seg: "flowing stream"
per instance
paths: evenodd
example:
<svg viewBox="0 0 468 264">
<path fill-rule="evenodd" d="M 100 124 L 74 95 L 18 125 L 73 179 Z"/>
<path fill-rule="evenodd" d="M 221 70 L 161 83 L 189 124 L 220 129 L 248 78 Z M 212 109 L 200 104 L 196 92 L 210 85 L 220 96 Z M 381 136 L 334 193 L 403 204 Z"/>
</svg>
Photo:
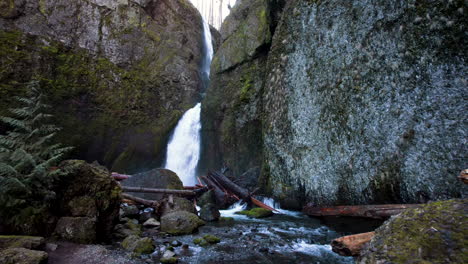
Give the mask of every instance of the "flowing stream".
<svg viewBox="0 0 468 264">
<path fill-rule="evenodd" d="M 200 117 L 201 111 L 201 103 L 197 103 L 194 107 L 188 110 L 179 121 L 168 144 L 165 165 L 164 163 L 164 168 L 169 169 L 177 173 L 177 174 L 185 186 L 192 186 L 196 184 L 196 173 L 200 155 L 201 135 L 200 137 L 201 125 Z M 208 87 L 210 78 L 210 68 L 213 52 L 211 33 L 208 23 L 203 20 L 204 44 L 204 54 L 201 66 L 201 78 L 203 82 L 204 90 Z"/>
<path fill-rule="evenodd" d="M 249 218 L 235 213 L 247 209 L 245 204 L 237 203 L 225 210 L 220 211 L 222 217 L 229 217 L 234 219 L 208 223 L 200 228 L 197 234 L 172 237 L 159 236 L 154 238 L 158 245 L 168 245 L 175 240 L 190 246 L 188 248 L 178 247 L 173 248 L 179 257 L 179 263 L 195 264 L 224 263 L 249 264 L 256 263 L 275 263 L 302 264 L 308 263 L 341 264 L 354 263 L 353 257 L 341 257 L 331 250 L 330 241 L 341 236 L 371 231 L 381 224 L 381 221 L 361 219 L 352 219 L 336 218 L 329 220 L 320 220 L 316 218 L 311 218 L 299 212 L 290 211 L 281 209 L 273 199 L 257 197 L 265 203 L 274 206 L 279 212 L 271 217 L 260 219 Z M 221 243 L 203 247 L 194 244 L 193 240 L 208 234 L 215 235 L 221 239 Z"/>
</svg>

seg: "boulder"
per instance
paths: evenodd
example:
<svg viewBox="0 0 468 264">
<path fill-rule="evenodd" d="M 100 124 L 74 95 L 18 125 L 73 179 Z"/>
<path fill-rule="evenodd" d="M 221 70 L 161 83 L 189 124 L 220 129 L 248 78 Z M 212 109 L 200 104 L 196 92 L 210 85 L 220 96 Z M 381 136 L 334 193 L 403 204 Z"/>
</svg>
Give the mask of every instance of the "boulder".
<svg viewBox="0 0 468 264">
<path fill-rule="evenodd" d="M 173 212 L 165 215 L 161 218 L 161 231 L 174 235 L 190 234 L 197 230 L 199 226 L 204 225 L 204 221 L 203 221 L 195 214 L 184 211 Z"/>
<path fill-rule="evenodd" d="M 182 190 L 183 186 L 182 182 L 178 176 L 172 171 L 165 169 L 154 169 L 149 171 L 133 175 L 132 177 L 122 182 L 122 186 L 135 187 L 140 187 L 160 189 L 173 189 Z M 150 200 L 159 200 L 163 198 L 163 194 L 145 193 L 134 193 L 128 192 L 128 194 L 145 199 Z"/>
<path fill-rule="evenodd" d="M 143 226 L 147 228 L 151 228 L 158 227 L 162 224 L 160 222 L 153 218 L 151 218 L 149 219 L 143 223 Z"/>
<path fill-rule="evenodd" d="M 96 227 L 95 233 L 96 238 L 101 241 L 108 239 L 114 227 L 118 220 L 119 210 L 121 199 L 121 189 L 117 182 L 111 178 L 110 173 L 106 168 L 97 164 L 89 164 L 84 161 L 76 160 L 69 160 L 61 163 L 59 167 L 66 175 L 60 178 L 59 188 L 57 194 L 61 216 L 79 216 L 88 217 L 88 220 L 82 220 L 91 223 L 91 218 L 95 218 L 95 224 L 91 225 Z"/>
<path fill-rule="evenodd" d="M 456 199 L 446 201 L 432 202 L 419 208 L 409 209 L 385 222 L 382 226 L 375 231 L 375 235 L 369 243 L 362 251 L 358 263 L 364 264 L 379 263 L 466 263 L 466 246 L 468 243 L 468 230 L 466 227 L 466 216 L 468 213 L 468 199 Z"/>
<path fill-rule="evenodd" d="M 10 236 L 0 235 L 0 249 L 7 248 L 16 248 L 37 249 L 43 249 L 45 245 L 45 240 L 43 237 L 25 236 Z"/>
<path fill-rule="evenodd" d="M 48 255 L 46 252 L 21 248 L 9 248 L 0 251 L 0 264 L 46 264 L 48 260 Z"/>
<path fill-rule="evenodd" d="M 212 190 L 208 190 L 208 191 L 204 193 L 198 198 L 197 199 L 197 205 L 200 207 L 202 207 L 207 204 L 216 204 L 216 200 L 215 198 L 214 191 Z"/>
<path fill-rule="evenodd" d="M 88 244 L 96 242 L 96 219 L 87 217 L 61 217 L 58 222 L 55 229 L 54 234 L 60 238 L 69 241 L 84 244 Z"/>
<path fill-rule="evenodd" d="M 136 236 L 140 236 L 142 233 L 141 226 L 136 219 L 126 219 L 126 221 L 122 224 L 120 224 L 116 225 L 114 231 L 113 236 L 117 238 L 125 238 L 132 235 Z"/>
<path fill-rule="evenodd" d="M 151 238 L 146 237 L 142 238 L 134 235 L 131 235 L 126 238 L 122 243 L 122 247 L 127 250 L 139 255 L 144 254 L 150 254 L 154 251 L 155 247 Z"/>
<path fill-rule="evenodd" d="M 71 216 L 79 216 L 96 217 L 98 213 L 98 209 L 96 207 L 95 199 L 92 198 L 88 196 L 81 196 L 74 198 L 70 201 L 69 200 L 68 207 L 70 208 L 70 212 Z"/>
<path fill-rule="evenodd" d="M 120 219 L 128 217 L 129 218 L 134 218 L 138 216 L 139 216 L 139 209 L 134 205 L 122 205 L 120 209 L 119 214 Z"/>
<path fill-rule="evenodd" d="M 161 209 L 161 215 L 163 216 L 169 213 L 175 212 L 178 211 L 184 211 L 195 214 L 197 213 L 194 203 L 184 198 L 178 197 L 174 197 L 171 199 L 164 199 L 163 201 L 163 205 Z"/>
<path fill-rule="evenodd" d="M 166 250 L 163 254 L 163 255 L 160 260 L 161 263 L 169 264 L 176 263 L 178 262 L 178 258 L 176 256 L 175 252 L 174 252 L 170 250 Z"/>
<path fill-rule="evenodd" d="M 202 207 L 201 206 L 200 214 L 200 218 L 203 220 L 208 222 L 215 221 L 219 220 L 220 216 L 221 216 L 219 211 L 216 205 L 212 204 L 207 204 Z"/>
</svg>

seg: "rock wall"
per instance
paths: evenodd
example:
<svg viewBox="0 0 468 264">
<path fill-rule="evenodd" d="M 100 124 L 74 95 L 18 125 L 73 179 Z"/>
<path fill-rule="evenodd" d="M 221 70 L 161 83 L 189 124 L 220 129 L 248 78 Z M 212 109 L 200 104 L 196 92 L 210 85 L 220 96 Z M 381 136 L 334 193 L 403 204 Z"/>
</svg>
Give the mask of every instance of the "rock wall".
<svg viewBox="0 0 468 264">
<path fill-rule="evenodd" d="M 465 33 L 467 22 L 465 1 L 346 1 L 290 1 L 274 38 L 269 57 L 268 75 L 264 96 L 264 145 L 271 190 L 275 196 L 286 199 L 295 196 L 295 201 L 309 201 L 318 205 L 331 204 L 347 204 L 425 202 L 430 199 L 444 199 L 461 196 L 463 186 L 455 178 L 466 165 L 466 123 L 467 117 L 466 48 L 467 41 Z"/>
<path fill-rule="evenodd" d="M 238 176 L 250 170 L 257 173 L 248 173 L 244 175 L 246 179 L 244 186 L 251 187 L 256 185 L 258 176 L 262 162 L 262 122 L 261 118 L 262 108 L 262 95 L 268 51 L 275 25 L 273 19 L 276 9 L 272 3 L 277 1 L 262 0 L 248 1 L 243 0 L 237 3 L 221 27 L 221 44 L 213 59 L 211 70 L 211 82 L 202 105 L 202 117 L 203 157 L 206 162 L 201 164 L 201 171 L 204 172 L 209 169 L 218 169 L 223 166 L 229 167 L 232 176 Z"/>
<path fill-rule="evenodd" d="M 456 180 L 456 176 L 466 165 L 466 99 L 466 39 L 464 32 L 467 24 L 465 1 L 344 1 L 239 1 L 221 29 L 222 44 L 213 61 L 212 69 L 214 76 L 203 105 L 202 114 L 205 145 L 206 168 L 211 169 L 226 165 L 231 168 L 235 177 L 242 178 L 241 173 L 257 166 L 262 168 L 258 184 L 282 202 L 283 206 L 299 208 L 307 201 L 318 205 L 417 202 L 463 196 L 467 192 Z"/>
<path fill-rule="evenodd" d="M 91 161 L 98 160 L 116 171 L 131 173 L 157 166 L 162 161 L 168 135 L 182 114 L 199 100 L 202 87 L 198 70 L 202 55 L 202 26 L 200 13 L 186 0 L 39 0 L 0 0 L 0 62 L 2 70 L 0 74 L 0 114 L 4 114 L 6 109 L 12 105 L 12 96 L 21 94 L 25 89 L 23 84 L 33 78 L 40 81 L 53 106 L 57 124 L 64 128 L 58 137 L 63 143 L 76 147 L 74 155 Z"/>
</svg>

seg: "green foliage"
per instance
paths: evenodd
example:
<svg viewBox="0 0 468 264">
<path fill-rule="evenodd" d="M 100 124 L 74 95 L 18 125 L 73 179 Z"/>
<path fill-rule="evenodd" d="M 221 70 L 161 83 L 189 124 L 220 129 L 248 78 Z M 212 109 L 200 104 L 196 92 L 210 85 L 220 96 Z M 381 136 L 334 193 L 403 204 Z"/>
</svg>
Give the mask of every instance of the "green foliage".
<svg viewBox="0 0 468 264">
<path fill-rule="evenodd" d="M 40 93 L 37 83 L 33 81 L 28 84 L 26 97 L 19 97 L 15 98 L 20 106 L 10 110 L 12 117 L 0 117 L 0 121 L 4 123 L 11 128 L 6 135 L 0 135 L 0 205 L 0 218 L 15 222 L 17 218 L 32 217 L 24 216 L 24 212 L 37 212 L 42 213 L 49 202 L 55 198 L 55 193 L 51 190 L 55 178 L 59 175 L 59 171 L 51 171 L 51 167 L 57 164 L 71 148 L 52 143 L 52 139 L 59 128 L 46 122 L 52 116 L 46 112 L 49 106 L 44 103 L 44 96 Z"/>
</svg>

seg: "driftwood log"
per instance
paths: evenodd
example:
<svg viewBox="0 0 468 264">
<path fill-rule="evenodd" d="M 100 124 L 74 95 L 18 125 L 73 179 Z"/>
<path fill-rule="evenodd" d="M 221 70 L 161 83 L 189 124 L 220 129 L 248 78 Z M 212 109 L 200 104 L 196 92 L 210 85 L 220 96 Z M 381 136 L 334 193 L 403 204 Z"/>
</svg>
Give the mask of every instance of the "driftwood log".
<svg viewBox="0 0 468 264">
<path fill-rule="evenodd" d="M 151 207 L 156 209 L 155 211 L 160 208 L 161 203 L 157 201 L 149 200 L 144 199 L 127 194 L 126 193 L 122 193 L 122 197 L 125 199 L 127 199 L 146 206 L 149 207 Z"/>
<path fill-rule="evenodd" d="M 165 194 L 181 196 L 188 197 L 194 197 L 203 192 L 207 190 L 206 189 L 200 188 L 201 189 L 191 190 L 183 190 L 163 189 L 146 188 L 138 187 L 132 187 L 122 186 L 122 190 L 126 192 L 155 193 Z"/>
<path fill-rule="evenodd" d="M 233 182 L 223 174 L 219 172 L 209 172 L 207 176 L 201 178 L 206 182 L 209 187 L 215 191 L 216 201 L 221 200 L 223 205 L 231 202 L 234 200 L 242 200 L 249 204 L 253 204 L 259 207 L 269 210 L 274 211 L 278 211 L 273 208 L 266 205 L 252 196 L 254 192 L 250 192 L 246 189 L 239 186 Z"/>
<path fill-rule="evenodd" d="M 121 174 L 114 172 L 113 171 L 111 175 L 116 181 L 120 181 L 125 180 L 131 177 L 130 175 Z"/>
<path fill-rule="evenodd" d="M 339 216 L 360 217 L 378 219 L 386 219 L 393 215 L 398 214 L 409 208 L 416 208 L 422 206 L 418 204 L 387 204 L 385 205 L 368 205 L 346 206 L 324 207 L 315 207 L 311 205 L 307 205 L 303 208 L 303 212 L 308 215 L 317 217 L 330 216 Z"/>
<path fill-rule="evenodd" d="M 353 235 L 346 236 L 342 237 L 336 239 L 331 242 L 332 251 L 340 255 L 345 256 L 359 256 L 362 249 L 374 236 L 376 232 L 367 232 L 369 233 L 364 233 Z"/>
</svg>

